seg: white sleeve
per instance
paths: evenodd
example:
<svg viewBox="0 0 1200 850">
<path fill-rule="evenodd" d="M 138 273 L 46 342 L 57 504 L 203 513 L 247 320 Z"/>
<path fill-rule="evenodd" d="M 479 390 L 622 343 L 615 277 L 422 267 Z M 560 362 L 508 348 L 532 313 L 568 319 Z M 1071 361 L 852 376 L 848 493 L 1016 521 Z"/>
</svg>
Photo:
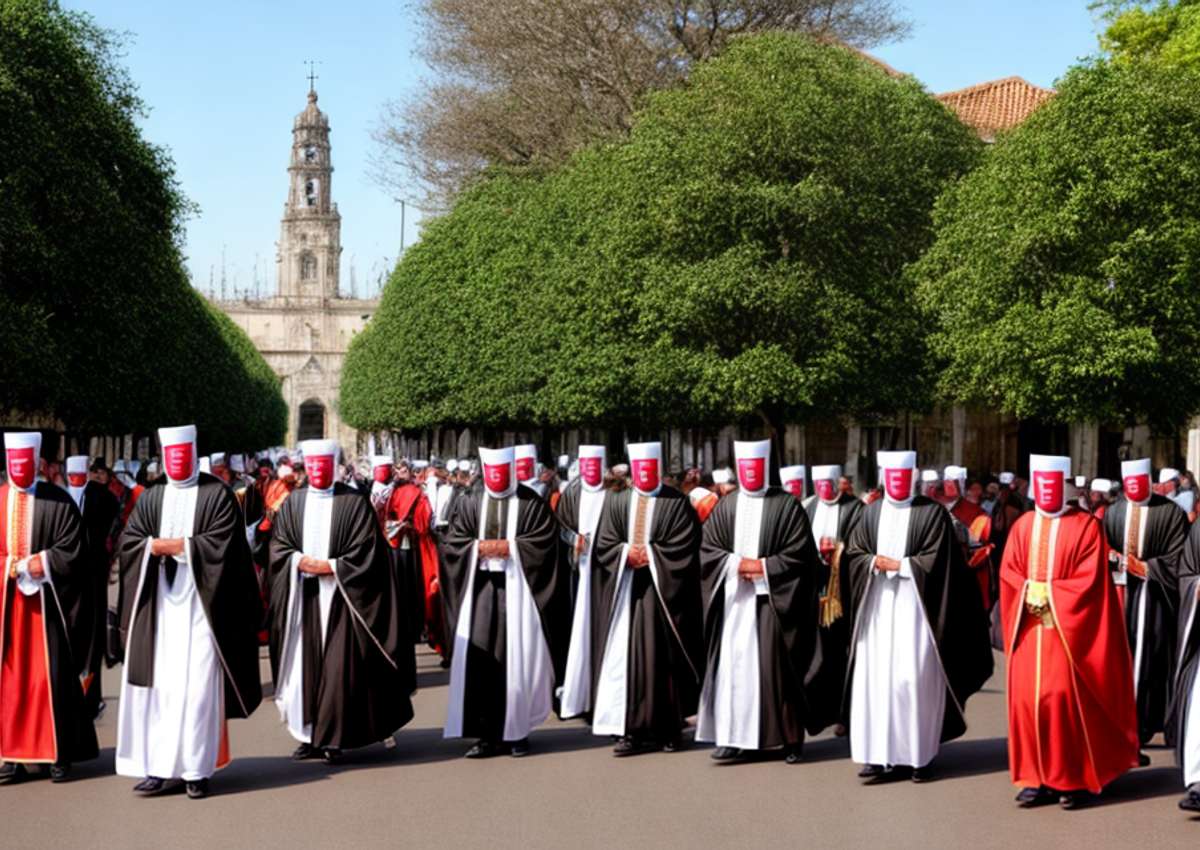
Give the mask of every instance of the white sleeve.
<svg viewBox="0 0 1200 850">
<path fill-rule="evenodd" d="M 51 574 L 51 569 L 47 553 L 43 551 L 17 561 L 17 587 L 24 596 L 31 596 L 36 594 L 40 591 L 43 584 L 50 582 Z M 34 557 L 39 557 L 44 572 L 41 577 L 35 577 L 29 573 L 29 565 Z"/>
</svg>

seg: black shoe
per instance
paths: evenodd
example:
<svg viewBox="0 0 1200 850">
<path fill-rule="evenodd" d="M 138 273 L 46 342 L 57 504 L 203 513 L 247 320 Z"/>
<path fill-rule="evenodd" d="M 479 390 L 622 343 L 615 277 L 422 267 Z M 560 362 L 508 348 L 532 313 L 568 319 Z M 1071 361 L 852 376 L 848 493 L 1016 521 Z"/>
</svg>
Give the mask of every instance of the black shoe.
<svg viewBox="0 0 1200 850">
<path fill-rule="evenodd" d="M 1138 767 L 1147 767 L 1151 765 L 1151 760 L 1149 756 L 1144 751 L 1139 751 L 1138 756 Z"/>
<path fill-rule="evenodd" d="M 105 701 L 101 700 L 98 704 L 94 715 L 93 720 L 98 720 L 102 717 L 105 712 L 107 706 Z"/>
<path fill-rule="evenodd" d="M 1086 807 L 1094 801 L 1094 796 L 1088 792 L 1084 791 L 1062 793 L 1059 798 L 1060 807 L 1066 810 L 1072 810 Z"/>
<path fill-rule="evenodd" d="M 932 781 L 934 777 L 934 772 L 931 764 L 918 768 L 912 768 L 910 778 L 913 782 L 918 784 Z"/>
<path fill-rule="evenodd" d="M 1200 812 L 1200 783 L 1193 783 L 1188 789 L 1188 793 L 1178 804 L 1179 808 L 1186 811 L 1196 812 Z"/>
<path fill-rule="evenodd" d="M 339 763 L 342 757 L 342 751 L 337 748 L 325 748 L 320 751 L 320 755 L 325 764 L 332 765 Z"/>
<path fill-rule="evenodd" d="M 874 779 L 884 774 L 886 770 L 885 766 L 874 764 L 866 764 L 858 773 L 858 777 L 862 779 Z"/>
<path fill-rule="evenodd" d="M 728 763 L 740 760 L 743 755 L 742 749 L 731 747 L 718 747 L 712 752 L 711 756 L 712 760 L 723 763 Z"/>
<path fill-rule="evenodd" d="M 662 745 L 661 750 L 668 753 L 673 753 L 681 751 L 686 747 L 685 743 L 682 737 L 678 737 L 667 741 Z"/>
<path fill-rule="evenodd" d="M 180 784 L 177 782 L 169 782 L 161 778 L 153 777 L 148 777 L 134 786 L 134 792 L 140 796 L 145 797 L 159 796 L 175 789 Z"/>
<path fill-rule="evenodd" d="M 509 752 L 512 757 L 519 758 L 526 756 L 530 753 L 530 748 L 529 739 L 526 738 L 512 743 L 509 747 Z"/>
<path fill-rule="evenodd" d="M 784 760 L 787 765 L 796 765 L 802 763 L 803 759 L 803 745 L 789 745 L 784 748 Z"/>
<path fill-rule="evenodd" d="M 439 664 L 440 669 L 449 669 L 451 663 L 449 658 L 444 657 L 440 659 Z"/>
<path fill-rule="evenodd" d="M 613 755 L 617 757 L 630 756 L 640 751 L 637 743 L 633 737 L 629 736 L 623 736 L 618 739 L 613 748 Z"/>
<path fill-rule="evenodd" d="M 499 749 L 496 743 L 488 740 L 481 739 L 466 752 L 465 757 L 469 759 L 478 759 L 494 757 L 499 754 Z"/>
<path fill-rule="evenodd" d="M 22 764 L 7 762 L 0 764 L 0 785 L 11 784 L 17 784 L 24 780 L 28 775 L 26 768 Z"/>
<path fill-rule="evenodd" d="M 59 763 L 50 765 L 49 773 L 50 779 L 52 783 L 61 783 L 69 781 L 71 768 L 70 763 Z"/>
<path fill-rule="evenodd" d="M 1035 788 L 1025 788 L 1020 791 L 1015 800 L 1021 808 L 1032 808 L 1053 803 L 1057 798 L 1056 792 L 1043 786 Z"/>
<path fill-rule="evenodd" d="M 186 782 L 186 794 L 189 799 L 201 799 L 207 797 L 209 793 L 209 780 L 206 778 L 198 780 Z"/>
<path fill-rule="evenodd" d="M 321 752 L 308 743 L 301 743 L 293 752 L 291 758 L 296 761 L 300 761 L 314 759 L 321 757 Z"/>
</svg>

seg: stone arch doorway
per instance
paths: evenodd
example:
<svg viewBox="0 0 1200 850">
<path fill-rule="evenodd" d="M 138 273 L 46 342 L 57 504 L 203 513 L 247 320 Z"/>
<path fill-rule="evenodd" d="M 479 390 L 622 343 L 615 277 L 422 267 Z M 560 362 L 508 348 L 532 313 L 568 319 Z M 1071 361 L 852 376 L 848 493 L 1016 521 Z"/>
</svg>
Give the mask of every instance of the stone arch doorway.
<svg viewBox="0 0 1200 850">
<path fill-rule="evenodd" d="M 312 439 L 320 439 L 325 437 L 326 410 L 324 405 L 319 399 L 311 398 L 302 403 L 299 408 L 298 416 L 297 441 Z"/>
</svg>

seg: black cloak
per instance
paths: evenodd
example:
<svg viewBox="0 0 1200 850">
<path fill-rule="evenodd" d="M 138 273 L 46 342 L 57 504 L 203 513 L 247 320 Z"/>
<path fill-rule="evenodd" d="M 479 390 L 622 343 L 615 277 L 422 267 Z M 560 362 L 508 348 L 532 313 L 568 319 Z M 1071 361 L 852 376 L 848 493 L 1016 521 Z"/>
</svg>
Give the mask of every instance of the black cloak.
<svg viewBox="0 0 1200 850">
<path fill-rule="evenodd" d="M 409 722 L 413 716 L 411 696 L 416 690 L 415 654 L 412 642 L 408 639 L 403 590 L 394 570 L 373 508 L 360 491 L 340 483 L 334 485 L 328 559 L 336 559 L 336 579 L 339 591 L 332 599 L 323 650 L 317 581 L 300 581 L 303 608 L 303 673 L 305 722 L 312 724 L 312 746 L 319 748 L 351 749 L 379 742 Z M 288 632 L 288 601 L 293 555 L 303 552 L 304 515 L 309 491 L 307 487 L 295 490 L 282 506 L 274 522 L 270 553 L 270 656 L 273 679 L 279 681 L 284 639 Z"/>
<path fill-rule="evenodd" d="M 967 725 L 960 710 L 991 676 L 994 665 L 987 618 L 976 579 L 966 563 L 963 551 L 955 536 L 949 512 L 942 505 L 920 495 L 912 500 L 905 555 L 911 562 L 913 577 L 953 699 L 947 699 L 941 739 L 944 743 L 964 734 Z M 843 722 L 848 724 L 856 638 L 863 603 L 873 578 L 871 563 L 877 552 L 877 538 L 880 514 L 885 498 L 864 507 L 843 554 L 842 567 L 847 570 L 851 586 L 849 659 L 843 693 Z"/>
<path fill-rule="evenodd" d="M 696 712 L 703 672 L 703 612 L 700 559 L 701 527 L 695 511 L 687 497 L 677 489 L 663 485 L 656 495 L 648 538 L 654 564 L 631 572 L 626 699 L 626 735 L 645 735 L 661 742 L 671 741 L 678 737 L 684 719 Z M 621 551 L 633 532 L 629 525 L 631 499 L 638 498 L 636 491 L 629 489 L 608 493 L 597 528 L 591 559 L 593 617 L 592 692 L 594 701 L 606 644 L 613 617 Z"/>
<path fill-rule="evenodd" d="M 262 619 L 261 598 L 244 530 L 242 513 L 231 490 L 216 477 L 200 473 L 191 542 L 192 575 L 210 627 L 213 632 L 224 674 L 226 717 L 247 718 L 261 701 L 258 632 Z M 163 497 L 169 484 L 147 488 L 138 501 L 118 544 L 120 580 L 118 603 L 121 645 L 130 684 L 152 687 L 155 652 L 156 595 L 161 557 L 149 555 L 143 579 L 142 564 L 149 541 L 159 536 Z M 130 633 L 130 620 L 134 620 L 134 631 Z"/>
<path fill-rule="evenodd" d="M 761 497 L 763 503 L 758 550 L 759 558 L 764 559 L 769 594 L 757 597 L 757 611 L 760 675 L 760 742 L 762 750 L 802 742 L 806 728 L 815 728 L 805 693 L 805 677 L 817 652 L 817 615 L 819 594 L 828 581 L 828 569 L 821 560 L 804 507 L 792 494 L 773 486 Z M 704 627 L 707 650 L 707 680 L 713 680 L 720 662 L 721 638 L 725 612 L 722 567 L 734 552 L 739 494 L 735 492 L 720 500 L 705 523 L 701 555 L 704 583 L 705 618 Z"/>
<path fill-rule="evenodd" d="M 843 688 L 849 654 L 851 587 L 849 572 L 845 565 L 844 554 L 834 554 L 838 559 L 837 582 L 837 597 L 843 612 L 826 627 L 818 616 L 817 648 L 805 680 L 805 692 L 809 708 L 808 729 L 812 734 L 841 721 Z M 848 493 L 841 493 L 837 501 L 838 513 L 837 539 L 844 547 L 865 506 L 861 500 Z M 815 517 L 818 499 L 814 498 L 804 506 L 811 523 Z M 823 596 L 831 589 L 826 585 L 822 590 Z"/>
<path fill-rule="evenodd" d="M 1179 561 L 1177 577 L 1178 607 L 1178 661 L 1172 686 L 1173 692 L 1166 719 L 1166 730 L 1174 742 L 1177 762 L 1182 768 L 1185 762 L 1186 726 L 1193 683 L 1200 667 L 1200 615 L 1200 530 L 1200 522 L 1192 526 Z M 1192 729 L 1191 735 L 1200 735 L 1200 729 Z"/>
<path fill-rule="evenodd" d="M 94 481 L 89 481 L 85 486 L 81 499 L 82 524 L 84 533 L 86 570 L 91 577 L 92 585 L 89 596 L 91 602 L 86 613 L 88 619 L 87 630 L 91 640 L 82 659 L 86 665 L 84 673 L 92 677 L 84 698 L 92 717 L 97 713 L 101 699 L 101 674 L 105 656 L 108 598 L 108 582 L 111 566 L 110 543 L 114 543 L 119 530 L 120 503 L 108 488 Z"/>
<path fill-rule="evenodd" d="M 1128 573 L 1125 597 L 1125 619 L 1130 648 L 1136 665 L 1139 611 L 1143 594 L 1146 602 L 1143 645 L 1140 668 L 1134 671 L 1138 681 L 1137 706 L 1140 742 L 1146 744 L 1156 733 L 1165 731 L 1168 745 L 1174 744 L 1174 731 L 1164 722 L 1173 690 L 1176 665 L 1179 597 L 1178 578 L 1179 563 L 1188 537 L 1187 515 L 1167 497 L 1153 494 L 1143 513 L 1144 532 L 1142 542 L 1143 560 L 1148 568 L 1146 580 Z M 1117 553 L 1124 553 L 1127 500 L 1123 495 L 1104 512 L 1103 525 L 1110 549 Z"/>
<path fill-rule="evenodd" d="M 571 622 L 569 575 L 562 562 L 558 523 L 548 503 L 529 487 L 517 485 L 518 511 L 515 540 L 524 574 L 537 610 L 554 669 L 555 689 L 562 680 L 565 669 Z M 503 583 L 497 585 L 493 577 L 503 575 L 479 573 L 473 589 L 470 662 L 467 666 L 463 711 L 463 736 L 500 740 L 504 726 L 506 674 L 504 661 L 506 641 Z M 448 528 L 439 542 L 439 582 L 445 611 L 447 660 L 452 660 L 457 625 L 463 606 L 474 549 L 480 531 L 479 526 L 484 489 L 480 487 L 459 500 Z"/>
</svg>

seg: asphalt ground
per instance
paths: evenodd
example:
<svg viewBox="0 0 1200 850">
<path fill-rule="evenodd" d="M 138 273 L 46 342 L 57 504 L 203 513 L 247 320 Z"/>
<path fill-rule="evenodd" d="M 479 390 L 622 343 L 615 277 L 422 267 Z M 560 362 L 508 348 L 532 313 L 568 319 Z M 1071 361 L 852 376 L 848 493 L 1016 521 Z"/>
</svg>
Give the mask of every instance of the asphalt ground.
<svg viewBox="0 0 1200 850">
<path fill-rule="evenodd" d="M 103 754 L 98 760 L 77 766 L 70 783 L 55 785 L 40 777 L 0 790 L 0 826 L 4 847 L 238 848 L 379 847 L 466 848 L 695 848 L 699 847 L 938 848 L 1200 848 L 1200 821 L 1177 809 L 1182 780 L 1169 750 L 1151 746 L 1152 765 L 1119 778 L 1096 806 L 1077 811 L 1017 809 L 1007 770 L 1002 660 L 997 656 L 997 675 L 968 703 L 968 735 L 943 747 L 935 782 L 862 786 L 844 740 L 825 735 L 806 744 L 804 764 L 788 766 L 780 760 L 724 766 L 712 763 L 708 747 L 614 759 L 609 739 L 594 737 L 582 723 L 550 721 L 534 733 L 529 757 L 470 761 L 461 758 L 471 742 L 442 739 L 448 676 L 431 653 L 420 651 L 416 718 L 396 735 L 396 747 L 375 746 L 350 754 L 337 766 L 289 760 L 295 744 L 280 723 L 274 705 L 266 701 L 250 719 L 230 723 L 233 763 L 214 777 L 211 797 L 193 802 L 181 794 L 143 800 L 130 793 L 134 780 L 113 774 L 113 760 L 120 668 L 105 672 L 107 710 L 97 725 Z"/>
</svg>

